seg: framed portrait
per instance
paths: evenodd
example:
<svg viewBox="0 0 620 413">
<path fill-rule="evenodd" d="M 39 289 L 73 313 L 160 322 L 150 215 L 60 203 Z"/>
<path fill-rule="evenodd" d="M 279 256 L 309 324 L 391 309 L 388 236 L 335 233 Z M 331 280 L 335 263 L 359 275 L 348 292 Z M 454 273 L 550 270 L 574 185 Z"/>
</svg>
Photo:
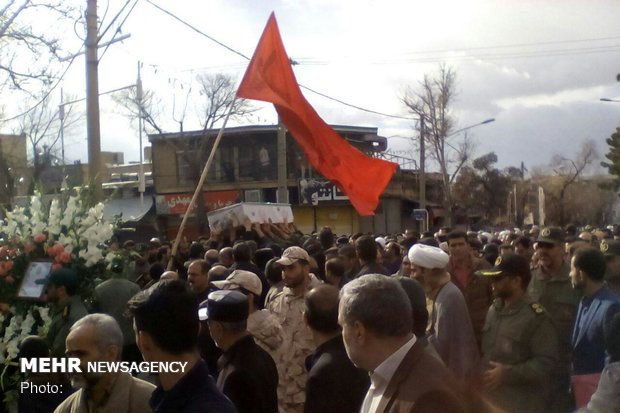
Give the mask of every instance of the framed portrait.
<svg viewBox="0 0 620 413">
<path fill-rule="evenodd" d="M 17 294 L 17 297 L 23 299 L 42 300 L 45 293 L 46 288 L 52 269 L 52 261 L 33 261 L 29 263 Z"/>
</svg>

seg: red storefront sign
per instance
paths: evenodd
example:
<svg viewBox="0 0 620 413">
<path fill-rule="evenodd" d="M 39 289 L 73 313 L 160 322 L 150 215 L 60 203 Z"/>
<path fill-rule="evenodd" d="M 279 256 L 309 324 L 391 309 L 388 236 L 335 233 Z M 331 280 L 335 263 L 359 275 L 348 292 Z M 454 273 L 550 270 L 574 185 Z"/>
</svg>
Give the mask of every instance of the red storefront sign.
<svg viewBox="0 0 620 413">
<path fill-rule="evenodd" d="M 176 193 L 174 194 L 157 195 L 156 200 L 156 208 L 158 214 L 167 215 L 184 215 L 192 199 L 193 194 L 189 193 Z M 241 202 L 241 195 L 240 191 L 230 190 L 232 191 L 223 191 L 203 192 L 202 194 L 206 207 L 207 211 L 216 210 L 236 203 Z"/>
</svg>

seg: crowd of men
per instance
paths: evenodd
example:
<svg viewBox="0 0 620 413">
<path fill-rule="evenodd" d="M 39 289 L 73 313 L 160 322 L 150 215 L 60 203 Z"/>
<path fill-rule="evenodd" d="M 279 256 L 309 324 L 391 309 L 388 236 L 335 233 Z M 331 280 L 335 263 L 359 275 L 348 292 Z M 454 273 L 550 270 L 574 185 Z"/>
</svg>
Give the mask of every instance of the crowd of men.
<svg viewBox="0 0 620 413">
<path fill-rule="evenodd" d="M 46 292 L 55 312 L 47 338 L 29 337 L 21 346 L 21 357 L 71 356 L 79 358 L 84 366 L 88 361 L 148 361 L 185 363 L 185 370 L 134 377 L 127 373 L 73 373 L 60 395 L 20 394 L 21 412 L 238 412 L 275 413 L 500 412 L 517 413 L 620 412 L 620 242 L 610 230 L 577 232 L 574 227 L 503 231 L 498 233 L 451 231 L 446 227 L 434 234 L 409 231 L 392 236 L 356 235 L 337 237 L 328 227 L 313 235 L 303 235 L 291 225 L 271 224 L 238 228 L 184 245 L 171 257 L 171 245 L 154 238 L 142 252 L 132 241 L 110 247 L 126 258 L 123 265 L 113 266 L 113 276 L 97 286 L 87 307 L 77 295 L 77 276 L 67 269 L 52 273 Z M 34 374 L 28 380 L 67 383 L 67 377 Z M 173 272 L 164 270 L 173 262 Z"/>
</svg>

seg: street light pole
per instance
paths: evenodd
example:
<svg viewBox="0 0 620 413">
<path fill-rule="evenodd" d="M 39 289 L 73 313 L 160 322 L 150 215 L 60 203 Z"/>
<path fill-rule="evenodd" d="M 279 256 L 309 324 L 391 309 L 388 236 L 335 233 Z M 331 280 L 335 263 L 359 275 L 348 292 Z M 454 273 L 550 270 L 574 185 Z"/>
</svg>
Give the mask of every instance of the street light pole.
<svg viewBox="0 0 620 413">
<path fill-rule="evenodd" d="M 446 138 L 451 137 L 460 133 L 461 132 L 465 131 L 478 126 L 494 122 L 496 118 L 490 118 L 481 122 L 462 128 L 455 131 L 446 136 Z"/>
</svg>

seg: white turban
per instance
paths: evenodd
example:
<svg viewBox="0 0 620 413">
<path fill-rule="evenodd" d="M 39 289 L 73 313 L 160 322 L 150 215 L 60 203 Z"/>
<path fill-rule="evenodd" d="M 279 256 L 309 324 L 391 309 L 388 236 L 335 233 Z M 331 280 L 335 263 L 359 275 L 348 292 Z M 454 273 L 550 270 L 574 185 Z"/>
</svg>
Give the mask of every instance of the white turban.
<svg viewBox="0 0 620 413">
<path fill-rule="evenodd" d="M 440 268 L 442 269 L 446 267 L 449 261 L 449 255 L 445 253 L 442 249 L 435 247 L 422 244 L 416 244 L 410 248 L 408 255 L 410 262 L 415 265 L 424 268 L 431 269 Z"/>
</svg>

